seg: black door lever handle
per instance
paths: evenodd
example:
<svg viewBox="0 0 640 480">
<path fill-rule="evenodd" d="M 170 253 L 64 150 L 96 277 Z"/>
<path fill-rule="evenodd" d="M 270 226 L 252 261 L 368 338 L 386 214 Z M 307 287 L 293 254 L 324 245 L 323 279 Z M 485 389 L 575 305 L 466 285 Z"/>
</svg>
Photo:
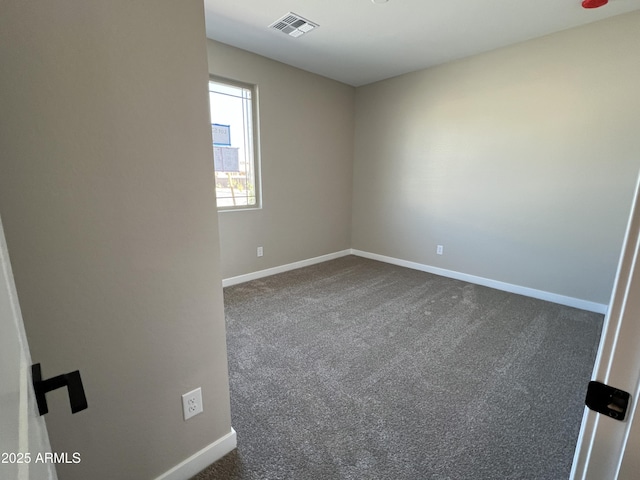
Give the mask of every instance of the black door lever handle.
<svg viewBox="0 0 640 480">
<path fill-rule="evenodd" d="M 68 391 L 70 402 L 71 410 L 73 414 L 88 408 L 87 402 L 79 370 L 57 376 L 46 380 L 42 380 L 41 366 L 39 363 L 32 365 L 32 378 L 38 409 L 41 416 L 49 412 L 46 397 L 46 393 L 66 386 Z"/>
</svg>

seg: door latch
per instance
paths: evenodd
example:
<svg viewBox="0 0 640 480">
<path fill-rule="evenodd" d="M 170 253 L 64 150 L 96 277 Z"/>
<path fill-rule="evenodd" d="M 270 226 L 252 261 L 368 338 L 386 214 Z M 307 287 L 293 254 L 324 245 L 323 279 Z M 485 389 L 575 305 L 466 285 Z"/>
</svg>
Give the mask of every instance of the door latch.
<svg viewBox="0 0 640 480">
<path fill-rule="evenodd" d="M 596 381 L 590 381 L 588 387 L 585 403 L 587 407 L 599 413 L 603 414 L 620 421 L 624 421 L 628 407 L 630 398 L 630 394 L 626 392 Z"/>
</svg>

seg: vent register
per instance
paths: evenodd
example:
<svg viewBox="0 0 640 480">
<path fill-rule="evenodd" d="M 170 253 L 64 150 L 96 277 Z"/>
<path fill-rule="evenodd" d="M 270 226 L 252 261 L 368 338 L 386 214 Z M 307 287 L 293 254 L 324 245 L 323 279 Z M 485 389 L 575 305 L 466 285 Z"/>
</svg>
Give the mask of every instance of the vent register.
<svg viewBox="0 0 640 480">
<path fill-rule="evenodd" d="M 319 25 L 308 20 L 294 13 L 290 12 L 270 25 L 269 28 L 275 29 L 295 38 L 299 37 L 319 26 Z"/>
</svg>

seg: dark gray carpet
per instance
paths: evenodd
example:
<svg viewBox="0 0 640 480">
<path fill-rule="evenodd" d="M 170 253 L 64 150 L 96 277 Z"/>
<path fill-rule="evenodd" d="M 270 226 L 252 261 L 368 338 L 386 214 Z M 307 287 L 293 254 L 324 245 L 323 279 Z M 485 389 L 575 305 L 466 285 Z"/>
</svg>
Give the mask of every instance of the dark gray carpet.
<svg viewBox="0 0 640 480">
<path fill-rule="evenodd" d="M 238 434 L 238 449 L 195 477 L 199 480 L 218 479 L 567 479 L 582 417 L 585 390 L 592 370 L 604 317 L 596 314 L 357 257 L 351 256 L 224 289 L 225 292 L 233 425 Z"/>
</svg>

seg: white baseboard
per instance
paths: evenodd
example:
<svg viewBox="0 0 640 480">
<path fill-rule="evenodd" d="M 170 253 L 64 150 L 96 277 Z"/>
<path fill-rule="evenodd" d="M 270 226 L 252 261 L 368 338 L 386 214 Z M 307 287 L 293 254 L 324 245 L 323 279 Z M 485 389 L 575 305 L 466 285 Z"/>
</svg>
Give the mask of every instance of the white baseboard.
<svg viewBox="0 0 640 480">
<path fill-rule="evenodd" d="M 213 443 L 204 448 L 163 474 L 155 479 L 157 480 L 188 480 L 218 460 L 231 451 L 236 448 L 237 444 L 236 432 L 232 427 L 230 432 Z"/>
<path fill-rule="evenodd" d="M 548 292 L 527 287 L 520 286 L 503 282 L 427 265 L 363 251 L 352 249 L 351 254 L 358 256 L 430 273 L 492 288 L 508 292 L 539 299 L 584 310 L 602 314 L 606 314 L 608 309 L 607 305 Z"/>
<path fill-rule="evenodd" d="M 223 280 L 223 287 L 230 286 L 269 276 L 304 267 L 346 256 L 351 254 L 351 249 L 345 250 L 308 259 L 280 266 L 254 272 L 229 278 Z"/>
<path fill-rule="evenodd" d="M 230 286 L 308 266 L 342 257 L 350 254 L 383 262 L 468 282 L 508 292 L 539 299 L 584 310 L 602 314 L 606 314 L 608 309 L 607 305 L 517 285 L 454 271 L 391 257 L 354 249 L 349 249 L 284 265 L 229 278 L 223 280 L 223 287 Z"/>
</svg>

